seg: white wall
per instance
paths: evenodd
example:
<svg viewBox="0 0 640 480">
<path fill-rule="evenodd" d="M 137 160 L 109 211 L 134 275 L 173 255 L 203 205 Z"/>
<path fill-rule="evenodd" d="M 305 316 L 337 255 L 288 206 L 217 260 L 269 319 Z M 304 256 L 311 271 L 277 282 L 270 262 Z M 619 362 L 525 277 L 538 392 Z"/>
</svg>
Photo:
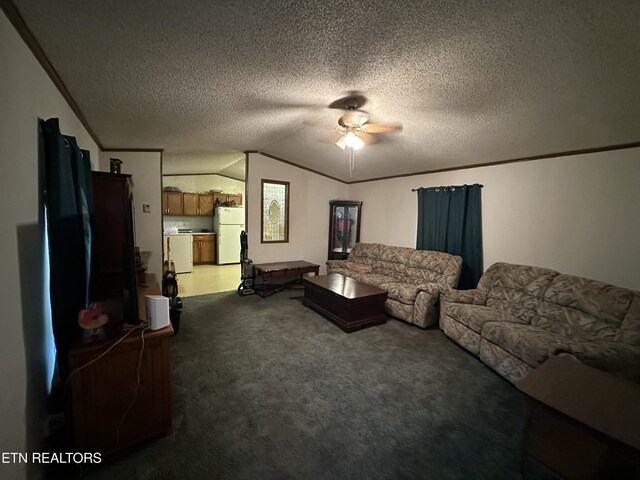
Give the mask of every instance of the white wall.
<svg viewBox="0 0 640 480">
<path fill-rule="evenodd" d="M 621 150 L 555 158 L 354 184 L 348 186 L 349 198 L 363 201 L 361 241 L 415 247 L 417 218 L 417 195 L 411 188 L 477 183 L 482 184 L 484 261 L 485 269 L 497 261 L 543 266 L 567 273 L 596 279 L 624 287 L 640 290 L 640 222 L 637 210 L 640 203 L 640 149 Z"/>
<path fill-rule="evenodd" d="M 162 183 L 161 168 L 162 156 L 160 152 L 126 152 L 120 151 L 114 152 L 107 151 L 100 154 L 100 164 L 108 170 L 109 158 L 118 158 L 123 162 L 121 166 L 121 174 L 132 174 L 132 191 L 134 202 L 135 218 L 135 229 L 136 243 L 141 252 L 149 252 L 147 274 L 154 274 L 157 283 L 161 283 L 162 273 Z M 143 212 L 143 204 L 150 204 L 150 212 Z"/>
<path fill-rule="evenodd" d="M 206 193 L 212 189 L 220 189 L 225 193 L 236 193 L 244 195 L 245 186 L 245 182 L 218 175 L 212 174 L 210 175 L 167 175 L 163 176 L 163 187 L 170 186 L 178 187 L 184 192 Z"/>
<path fill-rule="evenodd" d="M 0 176 L 0 188 L 4 199 L 0 204 L 0 244 L 2 248 L 2 287 L 0 293 L 2 328 L 0 347 L 0 452 L 30 452 L 39 450 L 45 413 L 45 403 L 52 364 L 52 339 L 48 314 L 48 288 L 45 284 L 45 251 L 43 238 L 44 226 L 42 215 L 39 181 L 42 171 L 39 165 L 38 150 L 38 118 L 59 117 L 61 130 L 64 134 L 76 136 L 79 147 L 90 150 L 93 167 L 97 169 L 98 147 L 2 12 L 0 18 L 0 154 L 3 172 Z M 33 465 L 0 463 L 0 478 L 24 478 Z M 30 476 L 38 474 L 30 471 Z"/>
<path fill-rule="evenodd" d="M 322 272 L 326 272 L 325 264 L 327 255 L 329 228 L 329 200 L 346 198 L 346 185 L 308 171 L 253 152 L 249 157 L 249 165 L 247 171 L 247 200 L 249 256 L 255 263 L 263 263 L 293 260 L 304 260 L 319 264 Z M 261 244 L 261 210 L 261 179 L 280 180 L 290 182 L 289 243 Z"/>
</svg>

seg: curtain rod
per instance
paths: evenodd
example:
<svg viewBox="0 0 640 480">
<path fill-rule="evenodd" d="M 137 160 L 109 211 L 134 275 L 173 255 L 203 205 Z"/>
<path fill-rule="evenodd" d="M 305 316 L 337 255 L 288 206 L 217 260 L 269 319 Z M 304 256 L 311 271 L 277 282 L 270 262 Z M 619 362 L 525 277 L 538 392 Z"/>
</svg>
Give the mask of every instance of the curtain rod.
<svg viewBox="0 0 640 480">
<path fill-rule="evenodd" d="M 412 192 L 416 192 L 421 189 L 432 188 L 446 188 L 457 187 L 466 186 L 479 185 L 482 189 L 484 185 L 480 184 L 470 184 L 472 185 L 466 184 L 462 184 L 464 185 L 451 185 L 443 187 L 442 186 L 436 187 L 422 187 L 418 189 L 411 189 Z"/>
</svg>

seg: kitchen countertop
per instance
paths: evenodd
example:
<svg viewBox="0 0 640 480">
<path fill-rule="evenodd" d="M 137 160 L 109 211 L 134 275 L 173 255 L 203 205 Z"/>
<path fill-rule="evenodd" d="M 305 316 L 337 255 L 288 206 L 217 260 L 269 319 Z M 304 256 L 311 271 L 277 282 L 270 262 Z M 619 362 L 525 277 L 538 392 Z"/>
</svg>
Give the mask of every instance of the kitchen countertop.
<svg viewBox="0 0 640 480">
<path fill-rule="evenodd" d="M 213 235 L 217 234 L 215 232 L 207 231 L 202 232 L 200 231 L 182 231 L 173 233 L 169 233 L 168 234 L 166 230 L 162 233 L 165 235 Z"/>
</svg>

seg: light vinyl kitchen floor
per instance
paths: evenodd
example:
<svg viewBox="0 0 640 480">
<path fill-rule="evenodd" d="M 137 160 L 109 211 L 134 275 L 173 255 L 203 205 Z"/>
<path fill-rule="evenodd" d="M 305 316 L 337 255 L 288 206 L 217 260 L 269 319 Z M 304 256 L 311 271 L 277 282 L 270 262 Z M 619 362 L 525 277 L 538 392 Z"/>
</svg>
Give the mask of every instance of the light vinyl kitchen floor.
<svg viewBox="0 0 640 480">
<path fill-rule="evenodd" d="M 185 297 L 237 290 L 240 283 L 240 264 L 233 264 L 229 265 L 200 265 L 194 266 L 192 273 L 185 273 L 177 274 L 178 290 L 178 296 Z"/>
</svg>

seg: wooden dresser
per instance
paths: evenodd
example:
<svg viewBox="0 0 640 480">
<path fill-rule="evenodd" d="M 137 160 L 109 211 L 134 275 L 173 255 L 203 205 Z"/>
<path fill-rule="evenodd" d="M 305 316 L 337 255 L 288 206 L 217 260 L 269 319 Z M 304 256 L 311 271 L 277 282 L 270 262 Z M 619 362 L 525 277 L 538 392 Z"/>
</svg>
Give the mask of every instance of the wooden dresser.
<svg viewBox="0 0 640 480">
<path fill-rule="evenodd" d="M 69 356 L 71 372 L 87 364 L 87 366 L 71 374 L 69 383 L 73 421 L 74 443 L 78 451 L 109 453 L 152 437 L 171 434 L 171 396 L 169 339 L 173 332 L 171 325 L 158 331 L 145 330 L 140 327 L 127 328 L 114 329 L 106 340 L 83 344 L 79 341 L 70 351 Z M 139 316 L 144 319 L 144 295 L 159 293 L 159 287 L 138 287 Z M 93 363 L 89 363 L 103 353 L 128 331 L 127 337 Z M 138 384 L 138 364 L 140 360 L 140 364 Z"/>
</svg>

